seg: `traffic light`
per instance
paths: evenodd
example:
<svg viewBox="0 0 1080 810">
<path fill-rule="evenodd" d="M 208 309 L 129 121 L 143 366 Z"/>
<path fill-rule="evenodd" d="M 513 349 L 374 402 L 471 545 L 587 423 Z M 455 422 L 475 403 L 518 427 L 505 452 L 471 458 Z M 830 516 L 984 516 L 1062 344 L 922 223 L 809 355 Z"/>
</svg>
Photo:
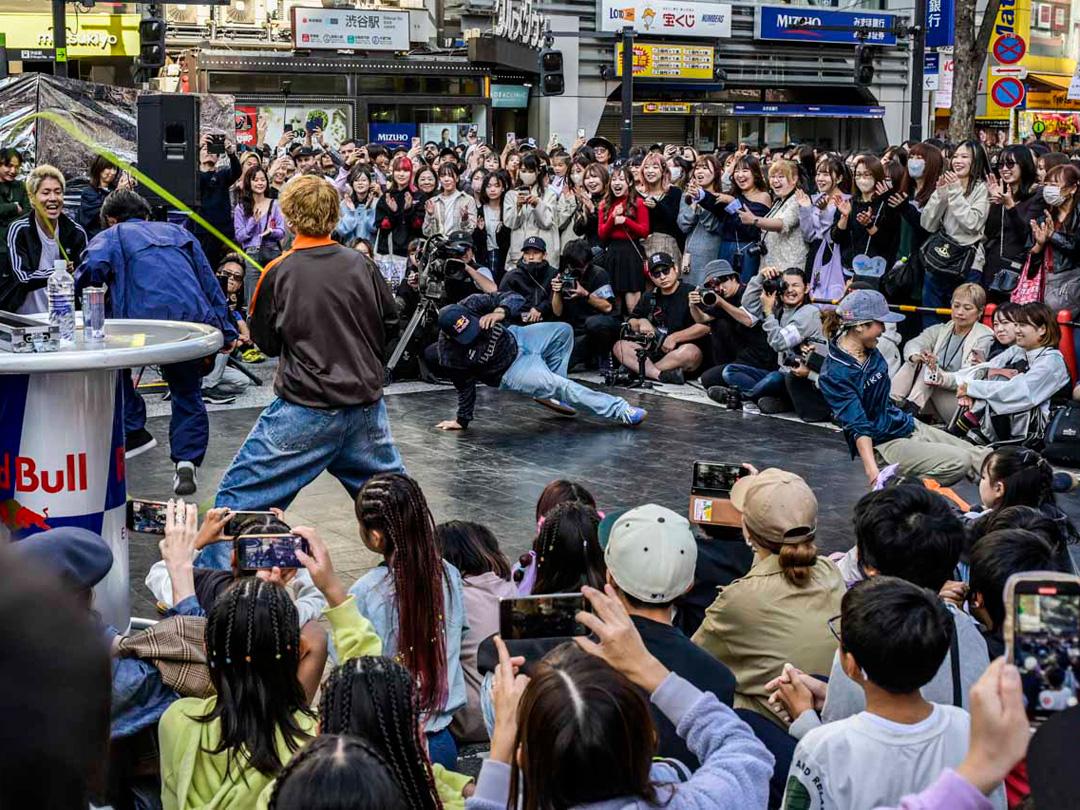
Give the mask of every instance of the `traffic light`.
<svg viewBox="0 0 1080 810">
<path fill-rule="evenodd" d="M 139 26 L 140 44 L 139 67 L 146 69 L 156 69 L 164 66 L 166 53 L 165 45 L 166 23 L 164 19 L 157 17 L 140 19 Z"/>
<path fill-rule="evenodd" d="M 563 56 L 561 51 L 548 48 L 544 48 L 540 53 L 539 59 L 540 75 L 540 90 L 542 96 L 562 95 L 565 90 L 565 81 L 563 73 Z"/>
<path fill-rule="evenodd" d="M 856 86 L 868 86 L 872 83 L 875 71 L 873 63 L 873 51 L 872 47 L 860 42 L 856 45 L 854 67 L 854 78 Z"/>
</svg>

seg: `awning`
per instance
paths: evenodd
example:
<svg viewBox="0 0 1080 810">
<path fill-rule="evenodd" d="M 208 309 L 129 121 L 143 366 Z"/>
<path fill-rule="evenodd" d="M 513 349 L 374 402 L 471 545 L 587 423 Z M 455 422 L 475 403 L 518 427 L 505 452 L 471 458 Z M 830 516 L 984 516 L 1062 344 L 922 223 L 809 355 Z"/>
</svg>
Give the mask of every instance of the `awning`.
<svg viewBox="0 0 1080 810">
<path fill-rule="evenodd" d="M 1029 73 L 1027 77 L 1029 81 L 1033 80 L 1058 90 L 1068 90 L 1072 79 L 1071 75 L 1060 75 L 1040 73 Z"/>
</svg>

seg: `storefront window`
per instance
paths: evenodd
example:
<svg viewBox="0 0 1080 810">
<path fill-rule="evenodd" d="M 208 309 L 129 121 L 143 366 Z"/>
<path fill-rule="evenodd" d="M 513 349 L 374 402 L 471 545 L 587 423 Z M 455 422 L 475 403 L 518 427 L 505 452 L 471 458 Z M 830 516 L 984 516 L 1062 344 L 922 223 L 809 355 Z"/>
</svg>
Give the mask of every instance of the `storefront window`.
<svg viewBox="0 0 1080 810">
<path fill-rule="evenodd" d="M 1031 4 L 1031 11 L 1029 49 L 1032 55 L 1058 58 L 1067 57 L 1076 58 L 1080 44 L 1080 0 L 1041 0 Z"/>
<path fill-rule="evenodd" d="M 381 104 L 369 103 L 368 107 L 369 139 L 373 142 L 388 142 L 379 138 L 379 134 L 419 136 L 423 141 L 440 141 L 447 137 L 456 142 L 463 142 L 469 129 L 474 126 L 480 139 L 487 139 L 487 107 L 483 104 L 418 105 L 412 104 Z M 449 130 L 448 134 L 444 136 L 443 130 Z"/>
<path fill-rule="evenodd" d="M 346 75 L 322 74 L 292 74 L 260 73 L 252 71 L 245 73 L 223 72 L 209 72 L 209 91 L 239 95 L 265 94 L 280 95 L 282 91 L 282 81 L 286 80 L 292 82 L 288 93 L 293 96 L 347 96 L 347 79 Z"/>
</svg>

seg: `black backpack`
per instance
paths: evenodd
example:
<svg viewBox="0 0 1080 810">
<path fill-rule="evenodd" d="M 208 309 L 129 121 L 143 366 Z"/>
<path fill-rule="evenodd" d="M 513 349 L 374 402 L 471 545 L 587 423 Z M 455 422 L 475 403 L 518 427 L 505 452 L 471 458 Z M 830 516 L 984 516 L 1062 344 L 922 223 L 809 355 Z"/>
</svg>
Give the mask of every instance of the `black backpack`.
<svg viewBox="0 0 1080 810">
<path fill-rule="evenodd" d="M 1045 437 L 1044 457 L 1053 463 L 1071 466 L 1080 466 L 1080 402 L 1072 401 L 1053 412 Z"/>
</svg>

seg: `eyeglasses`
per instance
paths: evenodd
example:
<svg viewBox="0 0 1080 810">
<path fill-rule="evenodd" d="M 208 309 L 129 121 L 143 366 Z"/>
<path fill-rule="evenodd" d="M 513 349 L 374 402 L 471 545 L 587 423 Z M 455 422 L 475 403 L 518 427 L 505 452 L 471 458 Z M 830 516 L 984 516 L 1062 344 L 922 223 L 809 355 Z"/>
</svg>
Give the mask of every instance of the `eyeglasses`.
<svg viewBox="0 0 1080 810">
<path fill-rule="evenodd" d="M 827 619 L 827 626 L 831 633 L 840 645 L 842 646 L 841 633 L 840 635 L 841 627 L 841 623 L 842 615 L 837 615 Z"/>
</svg>

